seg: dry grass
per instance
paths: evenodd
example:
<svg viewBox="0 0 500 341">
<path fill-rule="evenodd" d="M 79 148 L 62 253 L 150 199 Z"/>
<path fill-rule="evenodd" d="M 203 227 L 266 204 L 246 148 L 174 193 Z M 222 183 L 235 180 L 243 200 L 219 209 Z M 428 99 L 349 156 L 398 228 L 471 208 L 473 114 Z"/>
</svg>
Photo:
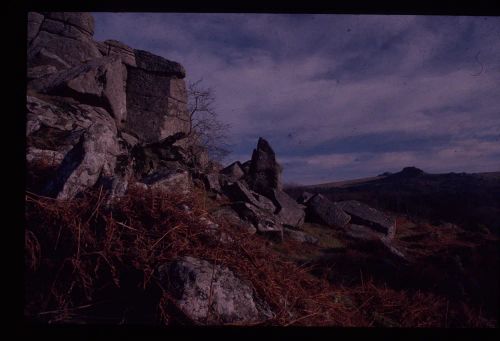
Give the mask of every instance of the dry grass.
<svg viewBox="0 0 500 341">
<path fill-rule="evenodd" d="M 361 285 L 351 288 L 332 286 L 326 279 L 313 276 L 307 267 L 302 267 L 275 252 L 267 240 L 257 235 L 251 236 L 220 221 L 219 233 L 225 233 L 233 239 L 230 243 L 219 243 L 217 235 L 209 235 L 199 218 L 207 215 L 208 204 L 200 192 L 188 197 L 132 187 L 128 194 L 110 206 L 105 205 L 107 194 L 101 188 L 87 192 L 80 198 L 69 201 L 58 201 L 26 192 L 26 235 L 25 240 L 26 256 L 26 299 L 25 314 L 30 320 L 48 323 L 135 323 L 188 324 L 193 323 L 179 312 L 169 294 L 161 288 L 155 271 L 160 264 L 184 255 L 202 258 L 228 267 L 241 277 L 251 282 L 260 296 L 269 303 L 275 314 L 274 319 L 261 323 L 265 325 L 373 326 L 384 325 L 422 327 L 460 324 L 469 326 L 486 325 L 467 309 L 461 311 L 438 297 L 422 293 L 411 294 L 378 287 L 368 280 Z M 192 208 L 192 215 L 183 209 L 184 204 Z"/>
</svg>

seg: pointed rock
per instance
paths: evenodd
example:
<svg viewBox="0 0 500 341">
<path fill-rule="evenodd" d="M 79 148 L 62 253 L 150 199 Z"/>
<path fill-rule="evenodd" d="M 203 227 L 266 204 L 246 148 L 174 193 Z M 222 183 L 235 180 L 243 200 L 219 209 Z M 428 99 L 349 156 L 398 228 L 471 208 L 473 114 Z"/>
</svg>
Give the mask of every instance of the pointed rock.
<svg viewBox="0 0 500 341">
<path fill-rule="evenodd" d="M 248 176 L 247 177 L 247 181 L 252 190 L 268 197 L 272 196 L 272 190 L 282 190 L 281 175 L 282 169 L 280 165 L 277 163 L 274 151 L 266 140 L 262 138 L 259 138 L 257 147 L 253 152 Z"/>
</svg>

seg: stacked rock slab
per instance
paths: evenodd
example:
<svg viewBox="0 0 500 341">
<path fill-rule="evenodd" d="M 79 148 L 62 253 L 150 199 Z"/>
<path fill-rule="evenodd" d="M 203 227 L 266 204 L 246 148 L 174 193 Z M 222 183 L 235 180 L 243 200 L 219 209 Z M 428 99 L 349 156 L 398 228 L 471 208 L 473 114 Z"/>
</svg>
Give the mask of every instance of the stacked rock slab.
<svg viewBox="0 0 500 341">
<path fill-rule="evenodd" d="M 53 196 L 67 199 L 103 180 L 114 187 L 124 187 L 129 176 L 134 175 L 140 182 L 142 177 L 148 176 L 147 182 L 158 177 L 152 175 L 171 174 L 175 170 L 175 177 L 161 177 L 162 184 L 170 183 L 165 179 L 181 179 L 183 184 L 190 183 L 181 167 L 172 166 L 172 162 L 185 161 L 181 152 L 169 147 L 165 151 L 161 142 L 174 136 L 173 144 L 184 138 L 190 127 L 186 108 L 187 96 L 184 78 L 185 70 L 180 64 L 144 51 L 134 49 L 118 41 L 97 42 L 93 40 L 94 22 L 91 13 L 71 12 L 29 12 L 28 16 L 27 85 L 28 94 L 27 161 L 34 162 L 50 156 L 53 165 L 59 168 L 45 190 Z M 132 168 L 134 155 L 141 155 L 154 169 Z M 165 153 L 173 153 L 173 157 L 165 159 Z M 141 153 L 136 151 L 141 148 L 149 149 Z M 171 172 L 160 172 L 164 167 Z M 159 149 L 150 146 L 159 143 Z M 162 161 L 150 163 L 154 158 Z"/>
<path fill-rule="evenodd" d="M 185 71 L 182 65 L 141 50 L 134 50 L 136 67 L 126 64 L 127 70 L 126 96 L 127 100 L 127 119 L 126 128 L 134 133 L 141 139 L 148 143 L 161 140 L 178 132 L 189 132 L 189 118 L 187 112 L 187 93 L 184 79 Z"/>
<path fill-rule="evenodd" d="M 30 12 L 28 15 L 28 66 L 51 65 L 55 67 L 59 70 L 67 68 L 71 66 L 76 66 L 93 59 L 103 57 L 92 38 L 94 33 L 94 19 L 90 13 L 72 12 Z"/>
</svg>

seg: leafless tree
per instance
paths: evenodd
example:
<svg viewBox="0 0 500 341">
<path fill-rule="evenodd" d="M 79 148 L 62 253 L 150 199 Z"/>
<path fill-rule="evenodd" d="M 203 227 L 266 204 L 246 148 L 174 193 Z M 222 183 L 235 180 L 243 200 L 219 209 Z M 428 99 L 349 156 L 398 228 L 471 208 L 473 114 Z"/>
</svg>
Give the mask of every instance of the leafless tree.
<svg viewBox="0 0 500 341">
<path fill-rule="evenodd" d="M 191 144 L 195 146 L 199 146 L 206 149 L 211 159 L 220 161 L 229 154 L 227 139 L 227 135 L 230 125 L 221 121 L 218 117 L 214 106 L 215 102 L 215 95 L 213 89 L 208 87 L 206 88 L 201 85 L 202 79 L 189 83 L 187 89 L 188 104 L 189 124 L 189 130 L 188 135 L 191 140 Z"/>
</svg>

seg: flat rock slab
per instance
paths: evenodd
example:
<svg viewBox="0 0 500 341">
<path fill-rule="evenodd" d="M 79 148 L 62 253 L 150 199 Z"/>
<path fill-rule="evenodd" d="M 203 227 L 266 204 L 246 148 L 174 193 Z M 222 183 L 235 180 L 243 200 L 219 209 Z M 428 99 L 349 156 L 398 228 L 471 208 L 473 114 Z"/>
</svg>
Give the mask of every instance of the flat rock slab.
<svg viewBox="0 0 500 341">
<path fill-rule="evenodd" d="M 242 201 L 247 202 L 257 207 L 270 213 L 275 213 L 276 208 L 271 200 L 259 194 L 252 191 L 241 181 L 238 181 L 225 186 L 223 188 L 224 193 L 231 199 L 234 201 Z"/>
<path fill-rule="evenodd" d="M 164 169 L 144 178 L 141 182 L 149 187 L 153 189 L 159 189 L 167 192 L 187 194 L 191 191 L 192 187 L 192 180 L 190 175 L 188 171 L 180 169 L 174 170 Z"/>
<path fill-rule="evenodd" d="M 258 322 L 272 317 L 273 314 L 268 304 L 258 296 L 251 284 L 239 278 L 227 268 L 197 258 L 186 256 L 169 263 L 160 266 L 158 270 L 161 282 L 173 295 L 179 308 L 191 319 L 200 324 L 217 325 L 228 323 L 247 323 Z"/>
<path fill-rule="evenodd" d="M 237 161 L 228 166 L 221 170 L 220 173 L 225 175 L 227 176 L 229 180 L 234 182 L 239 180 L 244 177 L 245 174 L 241 167 L 241 162 Z"/>
<path fill-rule="evenodd" d="M 351 217 L 342 210 L 339 206 L 332 202 L 324 196 L 319 193 L 308 200 L 306 212 L 309 220 L 313 221 L 330 226 L 343 227 L 347 225 L 350 221 Z"/>
<path fill-rule="evenodd" d="M 298 242 L 303 243 L 307 243 L 315 245 L 319 244 L 319 240 L 316 238 L 307 234 L 307 233 L 300 231 L 284 228 L 283 230 L 285 238 L 289 238 Z"/>
<path fill-rule="evenodd" d="M 304 206 L 300 205 L 287 194 L 281 190 L 274 190 L 272 199 L 278 209 L 277 214 L 278 217 L 284 225 L 294 227 L 299 227 L 304 224 L 305 215 Z"/>
<path fill-rule="evenodd" d="M 388 238 L 393 238 L 395 233 L 395 219 L 392 218 L 381 212 L 358 201 L 352 200 L 346 201 L 336 202 L 336 205 L 351 216 L 351 223 L 367 226 L 377 231 L 385 234 Z"/>
<path fill-rule="evenodd" d="M 250 204 L 245 202 L 234 202 L 231 207 L 239 214 L 240 218 L 249 222 L 253 224 L 256 228 L 258 233 L 265 235 L 280 241 L 283 239 L 283 228 L 278 218 L 274 215 L 268 212 Z"/>
</svg>

